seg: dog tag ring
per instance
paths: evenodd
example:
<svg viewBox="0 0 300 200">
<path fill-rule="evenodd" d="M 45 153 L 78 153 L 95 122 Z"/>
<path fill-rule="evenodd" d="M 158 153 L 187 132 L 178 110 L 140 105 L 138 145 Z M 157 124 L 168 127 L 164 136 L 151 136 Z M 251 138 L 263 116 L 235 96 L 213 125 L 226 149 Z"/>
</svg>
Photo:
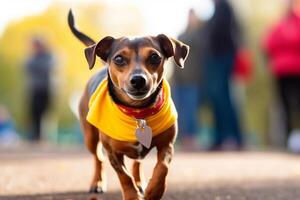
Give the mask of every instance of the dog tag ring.
<svg viewBox="0 0 300 200">
<path fill-rule="evenodd" d="M 136 135 L 137 139 L 141 144 L 147 148 L 150 148 L 152 140 L 152 131 L 150 127 L 148 126 L 147 125 L 146 120 L 142 119 L 137 119 L 137 124 Z"/>
</svg>

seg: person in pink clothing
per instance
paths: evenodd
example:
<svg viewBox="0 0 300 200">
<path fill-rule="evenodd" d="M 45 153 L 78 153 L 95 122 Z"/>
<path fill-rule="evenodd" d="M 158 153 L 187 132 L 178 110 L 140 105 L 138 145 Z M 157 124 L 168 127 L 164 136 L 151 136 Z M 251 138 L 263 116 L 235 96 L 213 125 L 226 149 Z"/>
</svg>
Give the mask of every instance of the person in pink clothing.
<svg viewBox="0 0 300 200">
<path fill-rule="evenodd" d="M 282 20 L 271 29 L 264 42 L 264 46 L 271 69 L 277 83 L 279 95 L 281 99 L 283 107 L 286 133 L 286 144 L 291 133 L 299 128 L 300 116 L 300 0 L 288 0 L 289 6 L 288 12 Z"/>
</svg>

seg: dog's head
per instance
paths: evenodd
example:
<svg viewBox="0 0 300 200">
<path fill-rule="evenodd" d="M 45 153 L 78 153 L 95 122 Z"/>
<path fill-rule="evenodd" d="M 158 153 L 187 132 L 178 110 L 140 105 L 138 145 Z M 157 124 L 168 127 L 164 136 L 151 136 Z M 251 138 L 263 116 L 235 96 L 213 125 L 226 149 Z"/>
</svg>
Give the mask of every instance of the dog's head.
<svg viewBox="0 0 300 200">
<path fill-rule="evenodd" d="M 186 59 L 188 52 L 188 46 L 176 40 L 168 38 L 168 37 L 162 34 L 155 37 L 143 37 L 130 39 L 128 38 L 123 38 L 115 39 L 112 37 L 106 37 L 97 43 L 86 48 L 85 51 L 86 58 L 89 64 L 90 69 L 93 68 L 95 62 L 96 56 L 99 56 L 102 60 L 108 64 L 109 73 L 113 84 L 127 94 L 132 100 L 141 100 L 150 96 L 156 89 L 160 82 L 161 82 L 164 70 L 164 63 L 166 59 L 173 56 L 177 65 L 182 68 L 184 67 L 184 60 Z"/>
<path fill-rule="evenodd" d="M 74 33 L 74 22 L 72 18 L 70 24 L 70 14 L 69 16 L 69 23 L 72 31 L 78 38 L 88 46 L 85 50 L 85 55 L 90 69 L 93 68 L 97 56 L 107 63 L 110 77 L 115 87 L 119 88 L 123 92 L 130 98 L 133 100 L 142 100 L 150 96 L 154 92 L 155 92 L 162 79 L 164 70 L 164 64 L 166 59 L 173 57 L 176 64 L 183 69 L 184 65 L 184 62 L 188 54 L 189 48 L 188 46 L 177 40 L 170 38 L 163 34 L 153 37 L 148 37 L 128 38 L 124 37 L 116 39 L 109 36 L 104 38 L 97 43 L 94 42 L 89 38 L 78 31 Z"/>
</svg>

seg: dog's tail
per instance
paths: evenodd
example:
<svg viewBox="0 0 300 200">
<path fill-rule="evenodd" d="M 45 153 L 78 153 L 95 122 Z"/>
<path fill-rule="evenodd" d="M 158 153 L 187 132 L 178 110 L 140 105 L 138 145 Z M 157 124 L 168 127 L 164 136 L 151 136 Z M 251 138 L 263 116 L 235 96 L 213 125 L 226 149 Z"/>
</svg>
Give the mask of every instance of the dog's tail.
<svg viewBox="0 0 300 200">
<path fill-rule="evenodd" d="M 83 33 L 76 29 L 73 15 L 72 11 L 70 8 L 68 15 L 68 24 L 73 34 L 82 42 L 87 46 L 89 46 L 95 44 L 95 41 L 93 40 L 89 37 Z"/>
</svg>

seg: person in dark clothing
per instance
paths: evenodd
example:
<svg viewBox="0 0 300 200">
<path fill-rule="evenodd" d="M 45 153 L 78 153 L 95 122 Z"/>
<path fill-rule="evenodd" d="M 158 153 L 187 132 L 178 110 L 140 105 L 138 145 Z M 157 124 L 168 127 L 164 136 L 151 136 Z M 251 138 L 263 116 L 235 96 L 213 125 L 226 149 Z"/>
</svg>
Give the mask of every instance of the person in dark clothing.
<svg viewBox="0 0 300 200">
<path fill-rule="evenodd" d="M 52 56 L 47 47 L 44 41 L 39 38 L 34 38 L 32 41 L 32 46 L 33 54 L 29 58 L 26 64 L 26 72 L 28 79 L 29 100 L 30 106 L 29 110 L 31 119 L 31 134 L 30 139 L 36 141 L 40 140 L 41 136 L 41 132 L 42 126 L 41 127 L 43 117 L 50 103 L 50 84 L 51 74 L 53 66 L 53 60 Z"/>
<path fill-rule="evenodd" d="M 221 150 L 228 140 L 229 142 L 230 140 L 231 148 L 236 149 L 240 149 L 243 145 L 243 141 L 235 104 L 230 93 L 230 86 L 231 78 L 234 68 L 235 59 L 240 43 L 241 35 L 235 14 L 231 6 L 227 0 L 214 0 L 215 7 L 215 11 L 211 19 L 206 24 L 204 28 L 205 36 L 206 39 L 203 41 L 205 50 L 203 60 L 203 87 L 207 98 L 213 111 L 215 127 L 213 142 L 211 149 L 214 150 Z"/>
<path fill-rule="evenodd" d="M 197 143 L 196 136 L 198 129 L 198 115 L 200 96 L 200 89 L 199 89 L 201 69 L 199 57 L 200 57 L 200 30 L 201 32 L 200 22 L 193 9 L 190 9 L 188 17 L 188 21 L 186 29 L 178 38 L 181 41 L 189 45 L 191 50 L 189 55 L 185 63 L 185 68 L 184 70 L 174 67 L 173 82 L 173 98 L 179 114 L 178 118 L 179 122 L 179 137 L 182 150 L 195 150 L 199 149 Z"/>
</svg>

